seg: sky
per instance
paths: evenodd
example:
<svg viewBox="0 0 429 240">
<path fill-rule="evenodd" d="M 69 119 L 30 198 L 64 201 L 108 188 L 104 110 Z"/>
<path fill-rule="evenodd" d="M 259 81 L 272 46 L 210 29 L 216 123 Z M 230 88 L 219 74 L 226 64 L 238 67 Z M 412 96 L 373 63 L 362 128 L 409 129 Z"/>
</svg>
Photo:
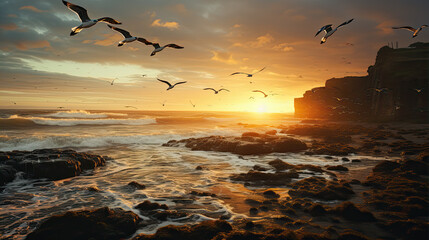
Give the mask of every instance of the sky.
<svg viewBox="0 0 429 240">
<path fill-rule="evenodd" d="M 27 109 L 54 109 L 61 107 L 68 109 L 107 110 L 125 110 L 127 105 L 142 110 L 231 111 L 274 112 L 293 112 L 293 99 L 302 96 L 305 91 L 315 87 L 323 86 L 326 80 L 335 77 L 366 75 L 367 68 L 374 63 L 377 50 L 389 42 L 398 42 L 400 47 L 406 47 L 415 41 L 429 42 L 429 28 L 423 30 L 415 40 L 411 38 L 412 33 L 405 30 L 392 30 L 393 26 L 419 26 L 429 23 L 428 13 L 429 1 L 425 0 L 256 0 L 123 0 L 74 0 L 69 2 L 86 8 L 90 18 L 111 17 L 123 23 L 116 26 L 129 31 L 133 36 L 142 37 L 161 44 L 176 43 L 185 49 L 168 48 L 153 56 L 149 56 L 154 48 L 136 41 L 117 48 L 118 43 L 123 37 L 119 33 L 110 29 L 102 21 L 74 36 L 69 36 L 71 29 L 81 23 L 77 15 L 71 11 L 59 0 L 1 0 L 0 8 L 0 109 L 18 108 Z M 338 30 L 325 44 L 320 44 L 321 35 L 314 37 L 319 28 L 327 24 L 339 25 L 353 17 L 354 21 Z M 188 81 L 166 92 L 167 85 L 157 81 L 157 77 L 171 82 Z M 229 75 L 238 71 L 253 73 L 263 68 L 266 69 L 250 78 L 243 75 Z M 227 88 L 230 92 L 223 91 L 217 94 L 202 88 Z M 261 90 L 268 94 L 267 98 L 252 90 Z"/>
</svg>

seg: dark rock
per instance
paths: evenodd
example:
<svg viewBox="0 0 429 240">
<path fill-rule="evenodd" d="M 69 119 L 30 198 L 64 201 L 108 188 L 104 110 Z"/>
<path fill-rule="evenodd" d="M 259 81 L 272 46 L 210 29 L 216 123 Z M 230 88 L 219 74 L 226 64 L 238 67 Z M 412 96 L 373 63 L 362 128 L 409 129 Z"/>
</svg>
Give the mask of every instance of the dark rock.
<svg viewBox="0 0 429 240">
<path fill-rule="evenodd" d="M 133 187 L 133 188 L 141 190 L 146 188 L 147 187 L 143 184 L 141 184 L 135 181 L 132 181 L 130 182 L 126 185 Z"/>
<path fill-rule="evenodd" d="M 234 174 L 230 176 L 231 180 L 235 181 L 248 182 L 249 184 L 256 185 L 257 185 L 280 186 L 285 185 L 290 182 L 292 178 L 298 178 L 299 174 L 294 171 L 284 172 L 269 173 L 265 173 L 251 170 L 248 173 Z"/>
<path fill-rule="evenodd" d="M 348 168 L 341 165 L 336 165 L 338 166 L 327 166 L 327 170 L 340 171 L 348 171 Z"/>
<path fill-rule="evenodd" d="M 253 170 L 258 171 L 265 171 L 269 170 L 259 165 L 255 165 L 254 167 L 253 165 Z"/>
<path fill-rule="evenodd" d="M 334 212 L 339 215 L 346 219 L 351 221 L 364 222 L 372 222 L 376 221 L 375 217 L 369 211 L 363 210 L 355 206 L 353 203 L 349 202 L 343 202 L 343 203 L 333 209 L 333 213 Z"/>
<path fill-rule="evenodd" d="M 98 187 L 94 186 L 91 186 L 87 188 L 88 191 L 93 192 L 101 192 L 101 191 Z"/>
<path fill-rule="evenodd" d="M 345 182 L 329 181 L 321 177 L 312 177 L 303 179 L 292 184 L 292 188 L 289 192 L 289 194 L 293 199 L 300 198 L 304 198 L 308 197 L 323 200 L 346 200 L 350 198 L 354 193 L 349 184 Z"/>
<path fill-rule="evenodd" d="M 403 171 L 411 171 L 417 174 L 422 175 L 428 175 L 429 173 L 429 164 L 422 161 L 412 160 L 407 160 L 401 165 L 400 170 Z"/>
<path fill-rule="evenodd" d="M 244 229 L 248 229 L 246 230 L 252 229 L 256 226 L 255 225 L 252 221 L 247 221 L 244 227 Z"/>
<path fill-rule="evenodd" d="M 194 169 L 199 170 L 200 170 L 200 171 L 204 169 L 202 166 L 198 166 Z"/>
<path fill-rule="evenodd" d="M 53 216 L 44 222 L 34 231 L 27 236 L 26 239 L 31 240 L 53 240 L 62 239 L 66 240 L 83 239 L 120 239 L 130 237 L 137 229 L 140 218 L 135 214 L 130 211 L 125 211 L 122 209 L 110 209 L 106 207 L 94 210 L 87 210 L 67 212 L 65 214 Z"/>
<path fill-rule="evenodd" d="M 269 198 L 278 198 L 281 196 L 275 193 L 275 192 L 271 190 L 268 190 L 263 192 L 264 197 Z"/>
<path fill-rule="evenodd" d="M 252 199 L 245 199 L 245 203 L 251 206 L 257 207 L 263 204 L 262 203 L 262 202 Z"/>
<path fill-rule="evenodd" d="M 259 211 L 257 208 L 253 207 L 249 209 L 250 216 L 251 215 L 257 215 Z"/>
<path fill-rule="evenodd" d="M 310 215 L 315 216 L 324 216 L 327 212 L 325 208 L 320 204 L 316 204 L 318 203 L 311 205 L 308 209 L 308 213 L 309 211 Z"/>
<path fill-rule="evenodd" d="M 166 221 L 170 219 L 174 219 L 183 218 L 188 216 L 188 214 L 174 210 L 165 210 L 161 211 L 156 211 L 155 213 L 151 214 L 151 217 L 156 219 L 160 221 Z"/>
<path fill-rule="evenodd" d="M 53 149 L 39 149 L 32 151 L 16 151 L 4 153 L 1 153 L 0 156 L 5 156 L 3 163 L 7 166 L 4 175 L 5 177 L 7 172 L 9 177 L 12 172 L 21 171 L 25 173 L 24 177 L 31 178 L 46 178 L 52 180 L 58 180 L 73 177 L 79 175 L 82 171 L 95 168 L 96 167 L 104 165 L 107 158 L 96 155 L 85 153 L 79 153 L 73 150 Z M 0 172 L 0 180 L 2 174 Z M 15 170 L 11 170 L 12 167 Z"/>
<path fill-rule="evenodd" d="M 344 157 L 340 160 L 347 162 L 351 161 L 350 160 L 349 158 Z"/>
<path fill-rule="evenodd" d="M 350 161 L 353 163 L 360 162 L 362 161 L 358 159 L 354 159 Z"/>
<path fill-rule="evenodd" d="M 189 239 L 198 240 L 213 239 L 217 235 L 221 233 L 227 233 L 233 230 L 232 229 L 231 225 L 227 222 L 223 220 L 217 220 L 215 221 L 206 221 L 196 225 L 192 226 L 177 226 L 169 225 L 158 229 L 156 233 L 152 235 L 147 235 L 141 234 L 132 239 L 137 240 L 150 240 L 148 239 L 157 240 L 191 240 Z"/>
<path fill-rule="evenodd" d="M 0 165 L 0 186 L 2 186 L 9 182 L 13 181 L 15 178 L 17 172 L 16 169 L 11 166 L 7 165 Z"/>
<path fill-rule="evenodd" d="M 429 223 L 426 221 L 419 220 L 415 219 L 410 219 L 408 220 L 399 220 L 389 221 L 385 226 L 386 229 L 391 232 L 398 236 L 402 237 L 402 239 L 426 239 L 429 235 Z"/>
<path fill-rule="evenodd" d="M 157 209 L 161 209 L 168 210 L 168 206 L 164 204 L 154 203 L 150 202 L 149 200 L 145 200 L 145 201 L 141 203 L 134 207 L 135 208 L 140 210 L 141 211 L 149 211 Z"/>
<path fill-rule="evenodd" d="M 378 164 L 373 168 L 373 172 L 392 172 L 392 171 L 400 166 L 400 164 L 395 162 L 389 161 L 382 161 L 382 162 Z"/>
<path fill-rule="evenodd" d="M 191 195 L 202 196 L 207 196 L 216 197 L 216 194 L 208 192 L 205 192 L 197 191 L 194 190 L 190 192 Z"/>
</svg>

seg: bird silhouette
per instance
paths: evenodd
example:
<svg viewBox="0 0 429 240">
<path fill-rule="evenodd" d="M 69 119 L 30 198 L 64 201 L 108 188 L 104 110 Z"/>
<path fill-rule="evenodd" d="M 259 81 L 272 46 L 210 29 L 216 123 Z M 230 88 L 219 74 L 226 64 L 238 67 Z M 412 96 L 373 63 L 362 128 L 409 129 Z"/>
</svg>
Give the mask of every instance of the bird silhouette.
<svg viewBox="0 0 429 240">
<path fill-rule="evenodd" d="M 227 89 L 222 88 L 218 90 L 216 90 L 212 88 L 205 88 L 202 90 L 210 90 L 214 91 L 215 94 L 217 94 L 221 91 L 223 90 L 226 91 L 231 92 Z"/>
<path fill-rule="evenodd" d="M 169 81 L 162 80 L 158 78 L 157 79 L 157 80 L 166 84 L 169 86 L 166 90 L 168 90 L 173 89 L 176 85 L 181 84 L 187 83 L 185 82 L 187 81 L 178 82 L 173 85 L 168 82 Z"/>
<path fill-rule="evenodd" d="M 230 76 L 234 75 L 241 74 L 247 75 L 247 77 L 254 77 L 252 76 L 264 70 L 266 67 L 265 67 L 256 72 L 251 74 L 250 73 L 240 72 L 235 72 L 231 74 L 230 75 Z"/>
</svg>

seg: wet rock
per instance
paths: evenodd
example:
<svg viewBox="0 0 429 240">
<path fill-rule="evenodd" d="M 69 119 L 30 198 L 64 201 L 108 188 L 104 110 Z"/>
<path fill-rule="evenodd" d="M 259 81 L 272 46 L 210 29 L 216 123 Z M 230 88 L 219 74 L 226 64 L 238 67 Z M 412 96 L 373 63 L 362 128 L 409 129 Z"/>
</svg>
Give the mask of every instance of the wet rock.
<svg viewBox="0 0 429 240">
<path fill-rule="evenodd" d="M 411 219 L 407 220 L 398 220 L 390 221 L 384 225 L 387 230 L 393 233 L 397 236 L 403 237 L 401 238 L 403 239 L 426 239 L 429 235 L 429 223 L 426 221 L 418 220 L 414 219 Z"/>
<path fill-rule="evenodd" d="M 344 219 L 352 221 L 363 222 L 372 222 L 376 221 L 376 218 L 370 212 L 357 207 L 351 202 L 343 202 L 343 203 L 333 209 L 333 212 L 343 217 Z"/>
<path fill-rule="evenodd" d="M 354 159 L 350 161 L 353 163 L 361 162 L 362 161 L 358 159 Z"/>
<path fill-rule="evenodd" d="M 259 200 L 249 199 L 245 199 L 245 203 L 251 206 L 255 206 L 256 207 L 262 205 L 262 202 L 258 201 Z"/>
<path fill-rule="evenodd" d="M 168 210 L 168 206 L 164 204 L 154 203 L 150 202 L 149 200 L 145 200 L 145 201 L 141 203 L 134 207 L 135 208 L 141 211 L 149 211 L 153 210 L 160 209 Z"/>
<path fill-rule="evenodd" d="M 373 172 L 385 172 L 389 173 L 400 166 L 400 164 L 395 162 L 389 161 L 382 161 L 382 162 L 378 164 L 373 168 Z"/>
<path fill-rule="evenodd" d="M 126 185 L 133 187 L 133 188 L 141 190 L 146 188 L 147 187 L 143 184 L 141 184 L 135 181 L 132 181 L 130 182 Z"/>
<path fill-rule="evenodd" d="M 58 180 L 73 177 L 81 174 L 82 171 L 96 168 L 96 167 L 105 165 L 107 158 L 96 155 L 85 153 L 79 153 L 73 150 L 53 149 L 39 149 L 32 151 L 24 151 L 0 152 L 0 156 L 4 156 L 4 160 L 2 166 L 6 165 L 5 169 L 3 175 L 0 170 L 0 179 L 2 175 L 7 176 L 11 173 L 20 171 L 25 173 L 24 177 L 31 178 L 46 178 L 52 180 Z M 3 179 L 10 179 L 10 177 Z M 12 167 L 15 170 L 11 170 Z M 5 180 L 3 184 L 7 182 Z"/>
<path fill-rule="evenodd" d="M 257 208 L 253 207 L 249 209 L 250 216 L 251 215 L 256 215 L 260 212 L 259 211 Z"/>
<path fill-rule="evenodd" d="M 428 175 L 429 173 L 429 164 L 422 161 L 414 160 L 407 160 L 401 165 L 400 170 L 403 171 L 411 171 L 417 174 L 422 175 Z"/>
<path fill-rule="evenodd" d="M 266 169 L 266 168 L 259 165 L 255 165 L 254 167 L 253 165 L 253 170 L 258 171 L 266 171 L 269 169 Z"/>
<path fill-rule="evenodd" d="M 205 169 L 201 166 L 197 166 L 195 169 L 195 170 L 199 170 L 200 171 Z"/>
<path fill-rule="evenodd" d="M 120 208 L 112 209 L 105 207 L 94 210 L 87 210 L 66 212 L 65 214 L 53 216 L 44 221 L 38 228 L 27 236 L 26 239 L 31 240 L 53 240 L 62 239 L 66 240 L 83 239 L 120 239 L 130 237 L 137 229 L 140 218 L 135 214 L 130 211 L 126 211 Z"/>
<path fill-rule="evenodd" d="M 192 190 L 190 193 L 191 195 L 200 196 L 207 196 L 216 197 L 217 195 L 213 193 L 208 192 L 204 192 Z"/>
<path fill-rule="evenodd" d="M 325 208 L 320 204 L 317 203 L 312 205 L 308 208 L 308 213 L 309 211 L 310 215 L 315 216 L 324 216 L 327 212 Z"/>
<path fill-rule="evenodd" d="M 250 132 L 246 133 L 243 133 L 242 137 L 230 137 L 214 136 L 199 138 L 192 138 L 180 140 L 181 141 L 172 140 L 162 145 L 164 146 L 175 147 L 183 145 L 194 150 L 229 152 L 242 155 L 253 155 L 266 154 L 274 152 L 298 152 L 308 149 L 305 143 L 299 140 L 283 136 L 274 136 Z"/>
<path fill-rule="evenodd" d="M 171 225 L 158 229 L 156 233 L 151 235 L 147 235 L 141 234 L 132 239 L 134 240 L 171 240 L 189 240 L 191 239 L 196 240 L 200 240 L 213 239 L 217 235 L 221 233 L 227 233 L 232 231 L 232 226 L 227 222 L 223 220 L 218 220 L 214 221 L 206 221 L 196 225 L 192 226 L 175 226 Z"/>
<path fill-rule="evenodd" d="M 263 192 L 264 197 L 269 198 L 279 198 L 280 196 L 280 195 L 275 193 L 275 192 L 271 190 L 268 190 Z"/>
<path fill-rule="evenodd" d="M 9 182 L 13 181 L 15 177 L 17 172 L 16 169 L 11 166 L 7 165 L 0 165 L 0 186 L 2 186 Z"/>
<path fill-rule="evenodd" d="M 289 192 L 289 194 L 293 199 L 300 198 L 304 198 L 308 197 L 323 200 L 346 200 L 350 198 L 354 193 L 349 184 L 345 182 L 329 181 L 321 177 L 312 177 L 303 179 L 292 184 L 292 188 Z"/>
<path fill-rule="evenodd" d="M 265 173 L 251 170 L 248 173 L 234 174 L 230 176 L 230 179 L 234 181 L 246 182 L 252 185 L 261 185 L 276 186 L 280 186 L 285 185 L 290 182 L 292 178 L 298 178 L 299 174 L 294 171 L 284 172 L 269 173 Z"/>
<path fill-rule="evenodd" d="M 149 216 L 156 219 L 160 221 L 165 221 L 174 219 L 183 218 L 188 216 L 188 214 L 174 210 L 165 210 L 161 211 L 157 211 Z"/>
<path fill-rule="evenodd" d="M 89 186 L 91 187 L 87 187 L 87 190 L 91 192 L 101 192 L 101 191 L 98 187 L 94 186 Z"/>
<path fill-rule="evenodd" d="M 301 164 L 295 165 L 287 163 L 279 159 L 277 159 L 270 161 L 268 164 L 275 168 L 277 172 L 278 171 L 291 170 L 297 170 L 295 171 L 302 170 L 306 170 L 321 173 L 321 172 L 325 172 L 322 168 L 318 166 L 305 164 Z"/>
<path fill-rule="evenodd" d="M 327 166 L 327 170 L 340 171 L 346 171 L 350 170 L 348 168 L 341 165 L 338 165 L 334 166 Z"/>
<path fill-rule="evenodd" d="M 348 162 L 351 160 L 348 158 L 344 157 L 340 159 L 343 161 Z"/>
</svg>

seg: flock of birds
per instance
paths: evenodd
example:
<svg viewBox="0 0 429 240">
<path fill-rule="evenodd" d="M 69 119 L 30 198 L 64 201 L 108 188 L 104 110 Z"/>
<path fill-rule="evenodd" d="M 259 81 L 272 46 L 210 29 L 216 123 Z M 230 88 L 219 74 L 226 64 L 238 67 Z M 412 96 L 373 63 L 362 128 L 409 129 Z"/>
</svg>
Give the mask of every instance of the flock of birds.
<svg viewBox="0 0 429 240">
<path fill-rule="evenodd" d="M 72 11 L 78 15 L 82 23 L 78 26 L 72 28 L 70 35 L 71 36 L 75 35 L 84 29 L 89 28 L 100 22 L 106 23 L 109 28 L 121 34 L 125 38 L 119 42 L 117 46 L 120 47 L 126 44 L 136 41 L 143 43 L 146 45 L 152 45 L 154 48 L 150 55 L 153 56 L 157 53 L 160 52 L 166 48 L 182 49 L 185 48 L 173 43 L 167 44 L 162 46 L 158 43 L 151 42 L 142 37 L 138 37 L 131 35 L 129 31 L 110 25 L 111 24 L 118 25 L 122 23 L 110 17 L 103 17 L 96 19 L 92 19 L 89 17 L 86 9 L 82 7 L 66 1 L 62 0 L 63 4 Z M 350 23 L 355 19 L 351 19 L 342 23 L 335 28 L 330 24 L 324 26 L 317 31 L 315 37 L 322 32 L 326 33 L 322 38 L 320 44 L 325 43 L 329 37 L 330 37 L 340 28 Z M 393 29 L 405 29 L 413 32 L 413 38 L 417 36 L 421 32 L 423 28 L 428 27 L 428 25 L 423 25 L 416 29 L 409 26 L 397 27 L 393 27 Z M 186 83 L 186 81 L 177 82 L 173 84 L 165 80 L 157 78 L 158 81 L 168 85 L 167 91 L 173 89 L 175 86 Z M 256 74 L 262 72 L 267 67 L 265 67 L 253 73 L 239 72 L 234 72 L 229 76 L 242 74 L 252 78 Z M 229 89 L 221 88 L 217 90 L 213 88 L 205 88 L 202 90 L 209 90 L 214 92 L 215 95 L 222 91 L 229 92 Z M 376 87 L 375 91 L 379 93 L 387 92 L 388 88 L 383 88 L 377 89 Z M 251 92 L 258 92 L 263 94 L 264 98 L 268 97 L 268 94 L 260 90 L 254 90 Z M 420 93 L 423 89 L 415 89 L 416 92 Z M 136 108 L 132 106 L 124 106 L 127 108 Z M 190 102 L 194 108 L 196 106 L 190 101 Z M 111 83 L 113 86 L 115 79 Z M 252 96 L 248 99 L 254 99 Z M 147 75 L 143 75 L 144 78 Z M 164 107 L 165 102 L 163 104 Z"/>
</svg>

